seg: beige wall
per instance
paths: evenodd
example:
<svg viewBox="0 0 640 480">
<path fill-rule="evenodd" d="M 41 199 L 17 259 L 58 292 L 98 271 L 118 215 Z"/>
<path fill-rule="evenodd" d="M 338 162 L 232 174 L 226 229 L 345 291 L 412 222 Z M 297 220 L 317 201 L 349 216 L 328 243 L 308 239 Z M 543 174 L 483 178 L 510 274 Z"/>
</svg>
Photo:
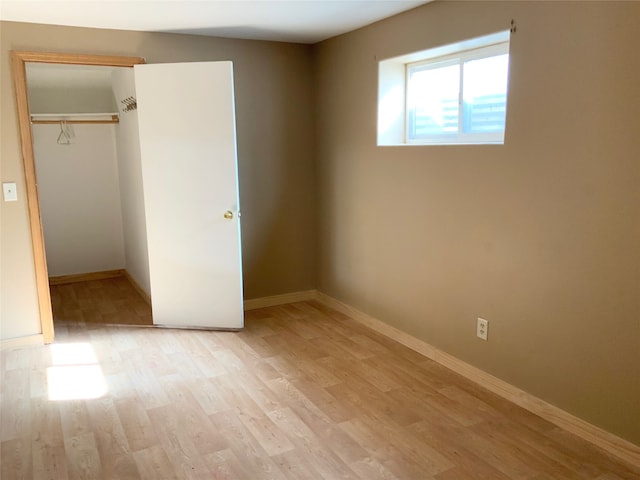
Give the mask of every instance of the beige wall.
<svg viewBox="0 0 640 480">
<path fill-rule="evenodd" d="M 234 61 L 240 193 L 243 216 L 242 224 L 245 298 L 252 298 L 307 289 L 314 287 L 315 195 L 313 149 L 311 66 L 310 46 L 281 43 L 220 39 L 183 35 L 146 33 L 47 26 L 2 22 L 0 28 L 1 82 L 1 181 L 17 181 L 20 200 L 14 203 L 1 203 L 1 277 L 0 338 L 7 339 L 39 333 L 39 325 L 33 264 L 14 96 L 10 67 L 10 50 L 27 50 L 144 56 L 148 63 L 217 60 Z"/>
<path fill-rule="evenodd" d="M 436 2 L 315 46 L 318 117 L 319 289 L 630 441 L 640 444 L 640 125 L 640 2 Z M 518 31 L 512 38 L 506 145 L 497 146 L 376 147 L 377 58 L 382 59 L 508 28 L 513 17 Z M 477 316 L 490 320 L 488 343 L 474 337 Z"/>
</svg>

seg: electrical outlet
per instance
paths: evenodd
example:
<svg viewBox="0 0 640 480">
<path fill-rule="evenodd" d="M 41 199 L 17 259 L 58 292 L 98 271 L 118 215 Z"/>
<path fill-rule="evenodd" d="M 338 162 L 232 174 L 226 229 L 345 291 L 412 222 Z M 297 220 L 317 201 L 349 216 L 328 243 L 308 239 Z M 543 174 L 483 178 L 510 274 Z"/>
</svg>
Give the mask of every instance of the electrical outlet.
<svg viewBox="0 0 640 480">
<path fill-rule="evenodd" d="M 488 320 L 483 319 L 481 318 L 477 318 L 477 337 L 483 340 L 487 341 L 488 339 L 488 326 L 489 324 Z"/>
</svg>

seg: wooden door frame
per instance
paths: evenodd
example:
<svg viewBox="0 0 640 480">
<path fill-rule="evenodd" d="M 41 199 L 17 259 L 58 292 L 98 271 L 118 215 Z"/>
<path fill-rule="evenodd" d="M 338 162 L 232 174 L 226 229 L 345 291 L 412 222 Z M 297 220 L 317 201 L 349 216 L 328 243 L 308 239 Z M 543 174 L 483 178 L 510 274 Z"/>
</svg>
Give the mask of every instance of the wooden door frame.
<svg viewBox="0 0 640 480">
<path fill-rule="evenodd" d="M 27 203 L 35 272 L 37 294 L 42 335 L 44 343 L 51 343 L 54 339 L 53 317 L 52 313 L 45 248 L 38 193 L 33 144 L 26 78 L 26 62 L 58 64 L 127 67 L 145 63 L 145 59 L 138 57 L 110 56 L 45 52 L 11 51 L 12 67 L 18 115 L 21 145 L 25 178 Z"/>
</svg>

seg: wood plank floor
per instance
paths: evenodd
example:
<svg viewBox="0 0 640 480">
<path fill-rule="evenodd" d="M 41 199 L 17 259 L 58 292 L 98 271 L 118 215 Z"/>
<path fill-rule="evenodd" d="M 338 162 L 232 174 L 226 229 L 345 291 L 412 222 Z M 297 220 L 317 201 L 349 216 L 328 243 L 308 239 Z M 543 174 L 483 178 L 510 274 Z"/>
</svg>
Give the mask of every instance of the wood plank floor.
<svg viewBox="0 0 640 480">
<path fill-rule="evenodd" d="M 100 325 L 90 322 L 57 322 L 55 345 L 2 351 L 1 388 L 1 476 L 2 480 L 35 479 L 248 479 L 330 479 L 397 480 L 518 479 L 640 479 L 640 472 L 622 464 L 595 447 L 479 387 L 418 354 L 313 301 L 247 312 L 244 332 L 211 332 Z"/>
<path fill-rule="evenodd" d="M 111 278 L 78 282 L 50 286 L 54 322 L 66 321 L 77 322 L 112 324 L 153 325 L 150 306 L 134 288 L 125 276 Z"/>
</svg>

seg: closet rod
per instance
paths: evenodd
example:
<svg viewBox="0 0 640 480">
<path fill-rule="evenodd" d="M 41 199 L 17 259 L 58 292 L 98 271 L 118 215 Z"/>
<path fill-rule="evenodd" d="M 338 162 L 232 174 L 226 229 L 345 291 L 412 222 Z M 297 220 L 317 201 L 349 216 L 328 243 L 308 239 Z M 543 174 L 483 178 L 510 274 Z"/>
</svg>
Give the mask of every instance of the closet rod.
<svg viewBox="0 0 640 480">
<path fill-rule="evenodd" d="M 119 123 L 119 119 L 118 115 L 112 115 L 111 119 L 93 120 L 35 120 L 31 120 L 31 124 L 59 124 L 62 122 L 69 124 L 110 124 Z"/>
</svg>

